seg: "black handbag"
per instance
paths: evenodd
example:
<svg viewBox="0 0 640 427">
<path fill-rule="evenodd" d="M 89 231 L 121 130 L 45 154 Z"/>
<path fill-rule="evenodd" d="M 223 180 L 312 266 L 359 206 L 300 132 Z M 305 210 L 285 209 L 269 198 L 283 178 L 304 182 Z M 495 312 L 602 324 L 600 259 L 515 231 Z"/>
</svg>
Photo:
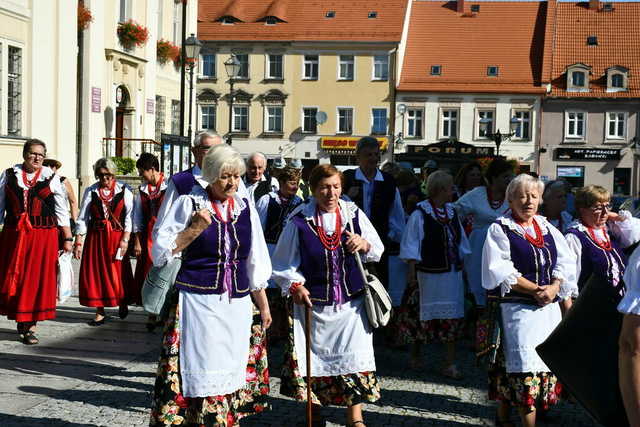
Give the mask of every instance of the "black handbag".
<svg viewBox="0 0 640 427">
<path fill-rule="evenodd" d="M 618 372 L 618 340 L 622 324 L 622 315 L 616 310 L 619 298 L 615 289 L 600 277 L 593 274 L 565 317 L 548 338 L 536 348 L 539 355 L 563 385 L 587 410 L 596 421 L 607 427 L 623 427 L 629 425 L 619 389 Z"/>
</svg>

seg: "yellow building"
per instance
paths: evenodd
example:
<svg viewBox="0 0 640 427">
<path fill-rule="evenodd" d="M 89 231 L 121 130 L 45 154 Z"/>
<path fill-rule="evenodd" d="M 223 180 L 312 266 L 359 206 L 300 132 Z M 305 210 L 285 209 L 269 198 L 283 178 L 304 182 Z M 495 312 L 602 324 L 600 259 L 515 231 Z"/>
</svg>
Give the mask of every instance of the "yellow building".
<svg viewBox="0 0 640 427">
<path fill-rule="evenodd" d="M 199 63 L 197 93 L 198 114 L 197 129 L 212 129 L 223 135 L 231 133 L 233 145 L 244 154 L 259 150 L 271 157 L 299 158 L 309 162 L 330 162 L 344 165 L 354 160 L 345 154 L 353 153 L 355 140 L 364 135 L 376 135 L 387 145 L 392 126 L 389 120 L 393 105 L 396 49 L 401 37 L 406 0 L 352 4 L 264 1 L 264 7 L 256 7 L 256 2 L 235 1 L 232 8 L 211 0 L 201 0 L 198 30 L 198 37 L 204 44 Z M 233 54 L 241 63 L 239 76 L 234 79 L 233 111 L 230 124 L 229 81 L 224 64 Z"/>
</svg>

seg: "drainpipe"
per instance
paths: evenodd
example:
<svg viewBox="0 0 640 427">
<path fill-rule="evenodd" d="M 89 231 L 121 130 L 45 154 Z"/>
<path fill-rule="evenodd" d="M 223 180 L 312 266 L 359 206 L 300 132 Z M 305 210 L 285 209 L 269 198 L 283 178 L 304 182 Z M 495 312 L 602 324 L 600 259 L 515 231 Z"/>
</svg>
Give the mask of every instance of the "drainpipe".
<svg viewBox="0 0 640 427">
<path fill-rule="evenodd" d="M 82 187 L 82 171 L 81 167 L 82 151 L 83 107 L 83 94 L 83 57 L 84 35 L 84 31 L 78 31 L 77 46 L 78 50 L 77 57 L 77 66 L 76 111 L 76 177 L 78 181 L 78 187 L 76 193 L 80 196 L 80 190 Z"/>
<path fill-rule="evenodd" d="M 389 64 L 389 88 L 392 100 L 389 115 L 390 120 L 389 127 L 390 132 L 388 132 L 389 136 L 390 152 L 390 162 L 395 162 L 394 154 L 395 150 L 396 108 L 397 101 L 396 82 L 396 69 L 398 49 L 396 46 L 390 53 L 391 64 Z"/>
</svg>

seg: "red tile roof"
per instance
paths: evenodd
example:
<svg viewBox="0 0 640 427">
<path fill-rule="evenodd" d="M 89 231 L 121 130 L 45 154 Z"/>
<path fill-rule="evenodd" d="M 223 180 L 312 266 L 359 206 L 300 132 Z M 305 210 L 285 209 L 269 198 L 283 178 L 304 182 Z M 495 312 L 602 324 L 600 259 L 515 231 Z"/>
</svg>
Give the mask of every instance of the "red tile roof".
<svg viewBox="0 0 640 427">
<path fill-rule="evenodd" d="M 556 5 L 556 11 L 553 21 L 553 50 L 546 53 L 551 66 L 548 71 L 552 85 L 551 96 L 588 98 L 593 97 L 620 98 L 640 97 L 640 2 L 612 2 L 614 10 L 609 12 L 588 9 L 588 2 L 573 3 L 561 2 Z M 583 63 L 591 68 L 590 92 L 566 92 L 566 67 L 575 63 Z M 606 92 L 606 69 L 617 65 L 629 68 L 629 90 L 625 92 Z M 586 45 L 588 36 L 597 36 L 597 46 Z"/>
<path fill-rule="evenodd" d="M 547 10 L 547 2 L 480 1 L 474 2 L 467 0 L 464 10 L 469 11 L 471 4 L 479 4 L 480 12 L 460 14 L 456 12 L 457 3 L 453 1 L 413 1 L 404 61 L 398 89 L 403 91 L 464 92 L 491 93 L 541 93 L 545 90 L 541 85 L 542 55 L 545 44 L 545 25 Z M 499 75 L 495 77 L 487 76 L 487 66 L 499 66 Z M 441 76 L 430 75 L 432 65 L 442 65 Z"/>
<path fill-rule="evenodd" d="M 369 42 L 399 42 L 401 38 L 402 28 L 407 0 L 199 0 L 198 36 L 201 40 L 214 41 L 346 41 Z M 216 21 L 227 14 L 243 22 L 230 25 L 225 25 Z M 285 22 L 279 22 L 275 25 L 266 25 L 261 20 L 268 16 L 274 16 Z M 335 11 L 335 18 L 325 18 L 327 11 Z M 377 12 L 377 18 L 367 18 L 371 11 Z"/>
</svg>

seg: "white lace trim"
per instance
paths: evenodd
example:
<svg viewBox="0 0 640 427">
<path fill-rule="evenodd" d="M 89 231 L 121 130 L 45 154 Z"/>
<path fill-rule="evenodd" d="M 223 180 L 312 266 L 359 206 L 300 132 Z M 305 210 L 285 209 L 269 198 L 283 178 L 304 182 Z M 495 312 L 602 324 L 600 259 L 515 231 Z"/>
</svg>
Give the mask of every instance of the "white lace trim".
<svg viewBox="0 0 640 427">
<path fill-rule="evenodd" d="M 237 372 L 212 371 L 196 372 L 185 372 L 181 371 L 180 374 L 183 380 L 183 393 L 185 397 L 202 397 L 224 395 L 235 392 L 243 387 L 246 381 L 246 374 L 244 370 L 241 370 L 240 374 Z"/>
<path fill-rule="evenodd" d="M 312 364 L 312 372 L 313 376 L 331 376 L 346 375 L 360 372 L 376 370 L 375 359 L 373 351 L 363 351 L 359 352 L 325 355 L 321 357 L 312 354 L 312 359 L 317 359 L 320 363 Z"/>
<path fill-rule="evenodd" d="M 350 218 L 354 219 L 357 211 L 358 211 L 358 207 L 354 202 L 340 199 L 339 203 L 341 216 L 342 218 L 343 224 L 347 224 L 349 218 L 347 218 L 346 213 L 349 212 L 351 216 Z M 315 215 L 317 204 L 314 198 L 311 198 L 309 202 L 305 204 L 301 205 L 301 211 L 305 218 L 315 224 Z M 297 212 L 297 208 L 296 210 L 293 212 Z"/>
<path fill-rule="evenodd" d="M 517 284 L 517 279 L 523 276 L 519 271 L 515 271 L 507 276 L 500 284 L 501 297 L 503 297 L 507 294 L 511 292 L 513 286 Z"/>
<path fill-rule="evenodd" d="M 460 304 L 455 302 L 439 303 L 425 303 L 420 305 L 420 321 L 427 321 L 437 319 L 458 319 L 464 317 L 464 304 L 461 300 Z"/>
<path fill-rule="evenodd" d="M 519 234 L 523 234 L 524 230 L 522 226 L 516 223 L 512 216 L 502 216 L 497 219 L 497 221 L 506 226 L 511 230 Z M 549 234 L 549 229 L 548 229 L 551 225 L 545 217 L 539 215 L 535 215 L 534 218 L 537 222 L 541 229 L 543 235 Z"/>
<path fill-rule="evenodd" d="M 420 202 L 419 205 L 427 214 L 431 215 L 434 219 L 438 219 L 436 215 L 434 214 L 433 209 L 431 205 L 428 200 L 426 201 Z M 452 203 L 445 203 L 445 207 L 448 219 L 452 219 L 454 215 L 454 207 Z"/>
<path fill-rule="evenodd" d="M 538 372 L 549 372 L 551 371 L 538 355 L 534 348 L 526 347 L 515 347 L 506 351 L 505 357 L 506 361 L 506 371 L 509 373 Z"/>
</svg>

